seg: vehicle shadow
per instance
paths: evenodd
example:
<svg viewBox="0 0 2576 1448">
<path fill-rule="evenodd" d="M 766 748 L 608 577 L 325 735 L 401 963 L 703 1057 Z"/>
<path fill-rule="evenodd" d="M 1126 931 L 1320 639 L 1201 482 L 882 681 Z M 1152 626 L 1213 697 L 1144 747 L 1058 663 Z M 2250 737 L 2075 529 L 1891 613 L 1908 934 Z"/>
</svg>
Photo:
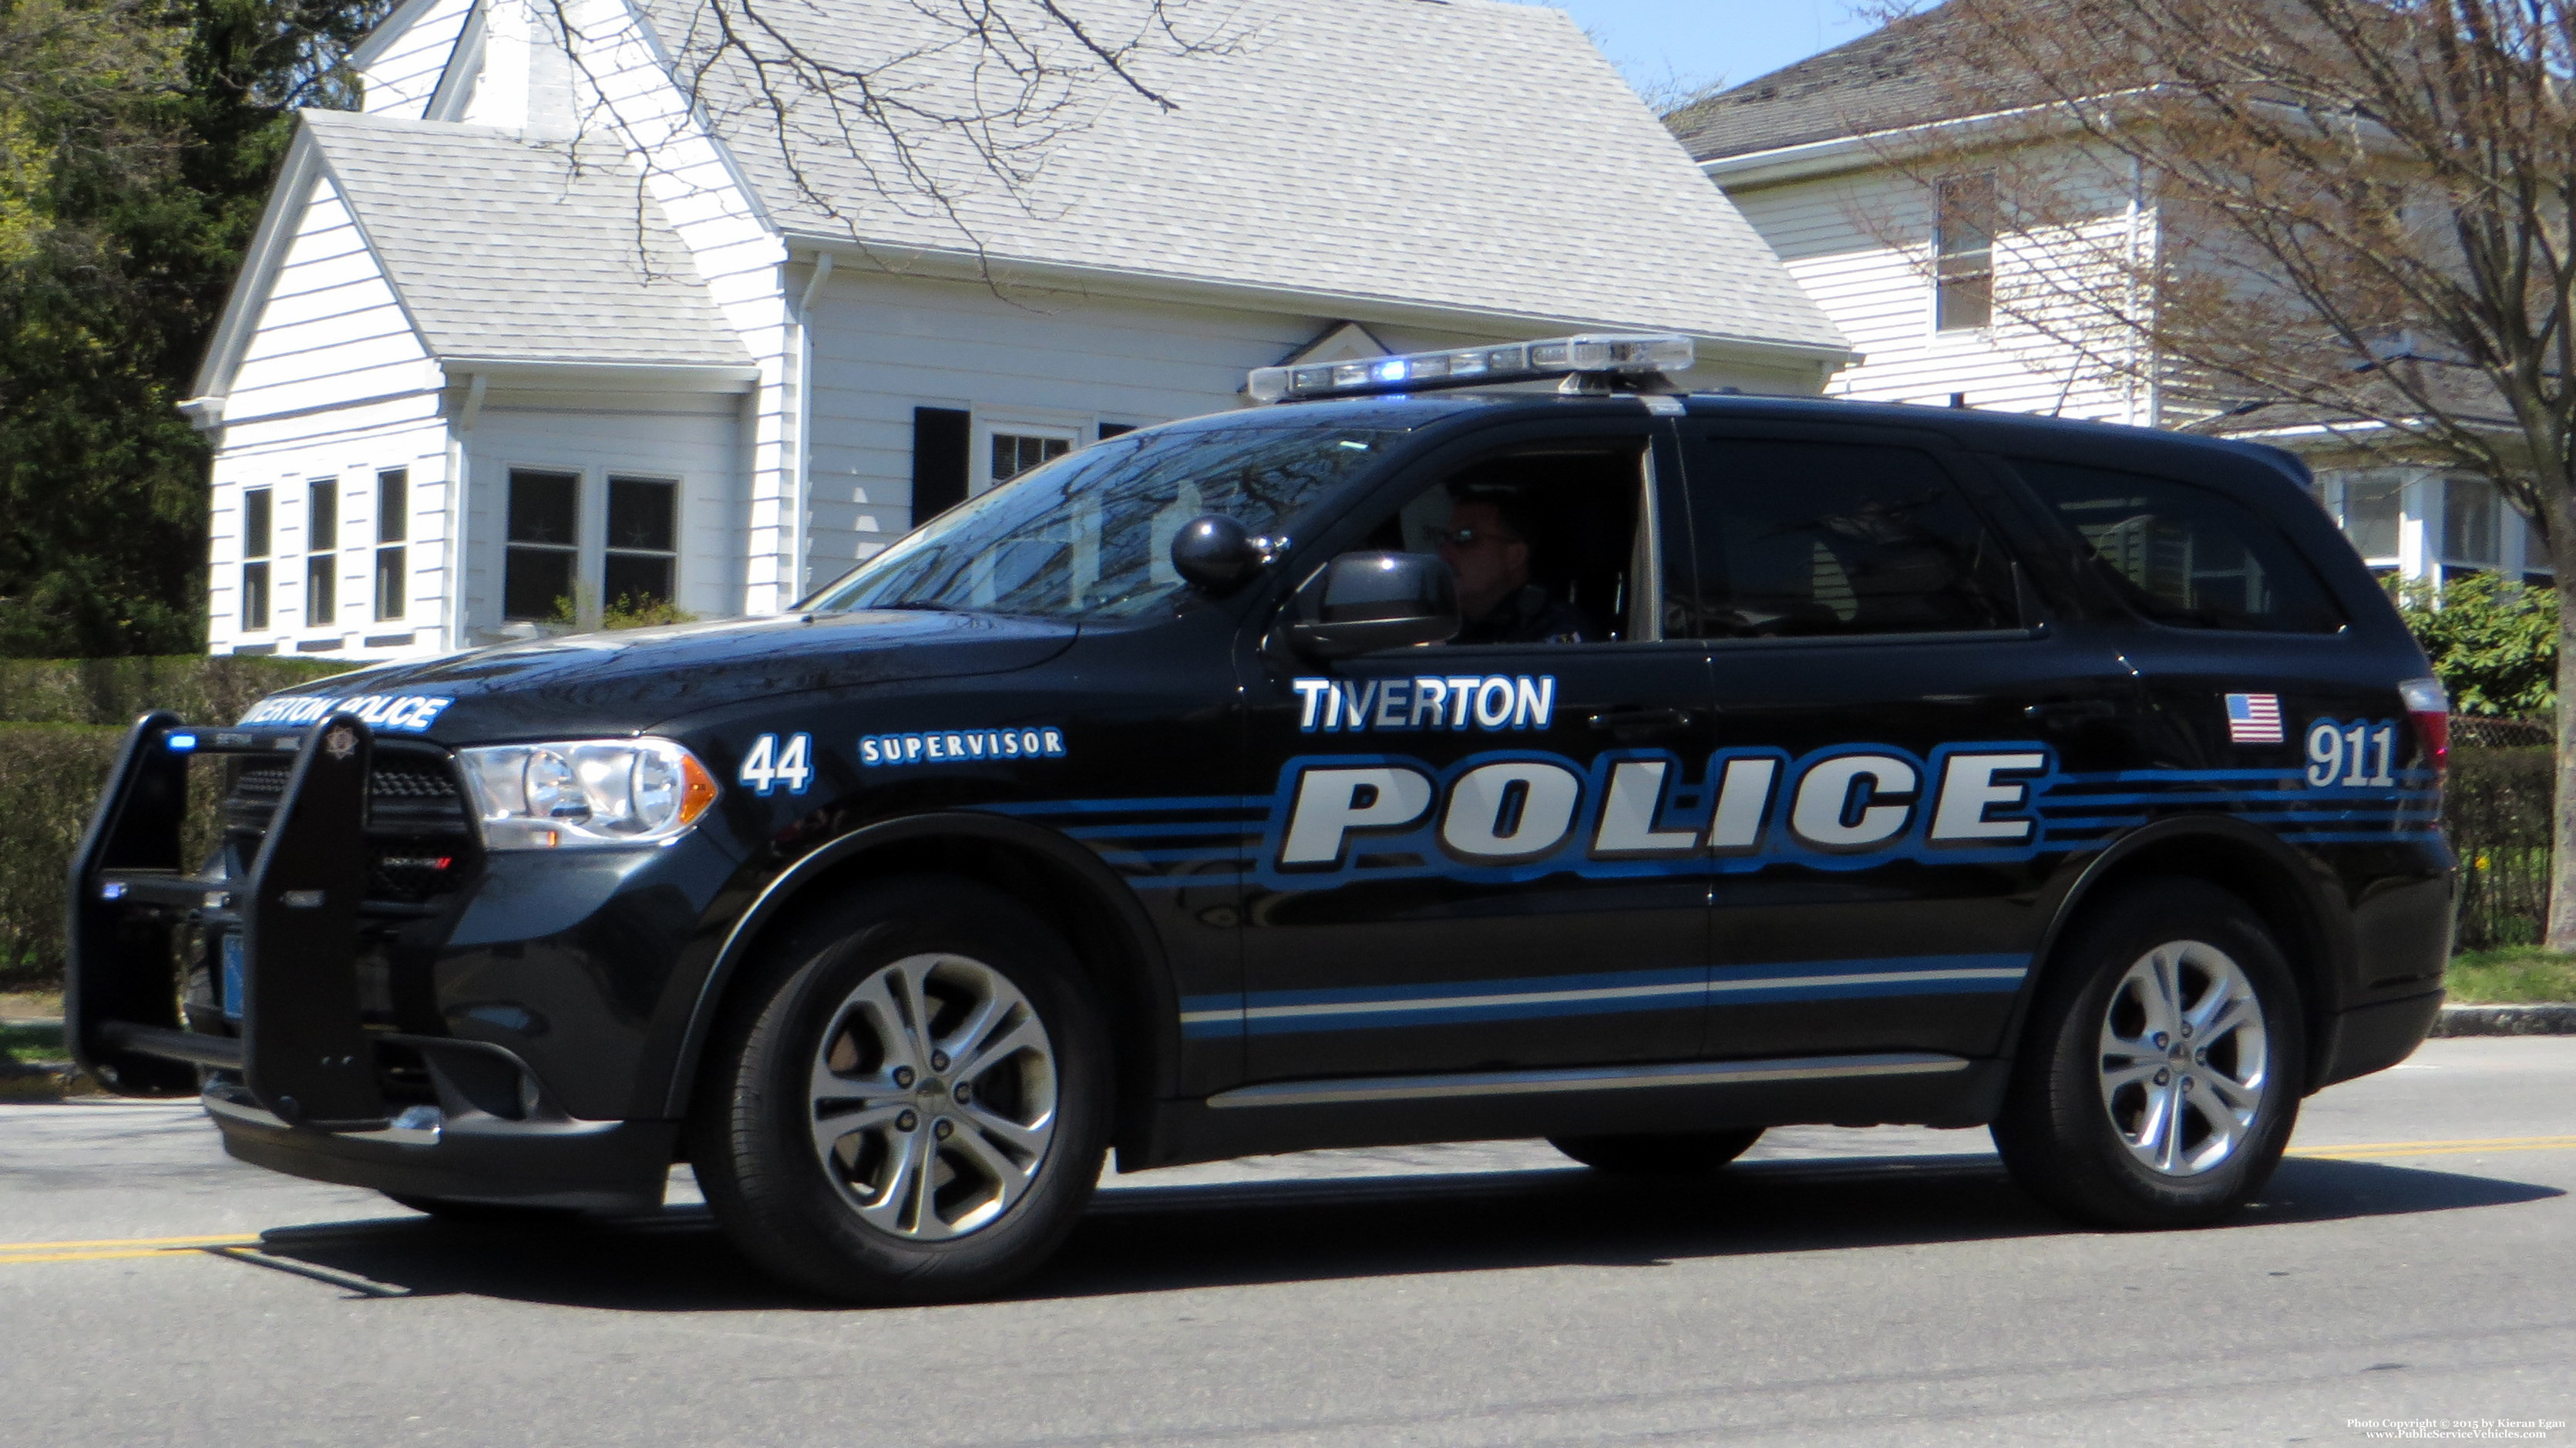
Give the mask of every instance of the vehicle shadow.
<svg viewBox="0 0 2576 1448">
<path fill-rule="evenodd" d="M 1103 1193 L 1053 1262 L 1003 1296 L 1020 1301 L 1292 1282 L 1552 1266 L 1657 1268 L 1681 1260 L 2067 1235 L 2079 1232 L 2014 1188 L 1991 1155 L 1744 1163 L 1703 1181 L 1675 1185 L 1608 1178 L 1580 1169 L 1126 1188 Z M 615 1222 L 468 1226 L 411 1218 L 287 1227 L 263 1233 L 261 1254 L 421 1295 L 467 1294 L 534 1303 L 633 1311 L 825 1310 L 839 1307 L 774 1285 L 730 1248 L 702 1207 Z M 2217 1231 L 2493 1207 L 2561 1196 L 2561 1189 L 2491 1177 L 2364 1162 L 2295 1158 L 2284 1163 L 2262 1201 Z"/>
</svg>

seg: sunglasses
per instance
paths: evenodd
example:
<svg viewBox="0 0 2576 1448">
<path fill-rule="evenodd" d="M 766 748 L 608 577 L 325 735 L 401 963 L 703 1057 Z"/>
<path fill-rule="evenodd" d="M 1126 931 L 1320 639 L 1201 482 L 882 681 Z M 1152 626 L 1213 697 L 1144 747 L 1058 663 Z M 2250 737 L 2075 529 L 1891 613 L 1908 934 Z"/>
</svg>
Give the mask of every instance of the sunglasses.
<svg viewBox="0 0 2576 1448">
<path fill-rule="evenodd" d="M 1524 542 L 1521 538 L 1495 530 L 1459 527 L 1436 530 L 1433 536 L 1437 542 L 1460 547 L 1471 547 L 1481 542 L 1489 541 L 1507 545 Z"/>
</svg>

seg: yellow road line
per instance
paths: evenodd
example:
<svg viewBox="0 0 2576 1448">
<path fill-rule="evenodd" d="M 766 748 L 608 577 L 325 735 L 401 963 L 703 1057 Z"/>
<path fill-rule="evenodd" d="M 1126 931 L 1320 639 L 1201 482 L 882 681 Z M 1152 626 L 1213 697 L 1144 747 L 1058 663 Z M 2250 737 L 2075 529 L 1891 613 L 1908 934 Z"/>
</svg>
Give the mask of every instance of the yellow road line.
<svg viewBox="0 0 2576 1448">
<path fill-rule="evenodd" d="M 2351 1159 L 2576 1149 L 2576 1136 L 2534 1137 L 2421 1141 L 2309 1147 L 2288 1152 L 2293 1157 Z"/>
<path fill-rule="evenodd" d="M 12 1265 L 199 1255 L 208 1249 L 201 1247 L 168 1247 L 137 1249 L 70 1252 L 43 1254 L 0 1254 L 0 1266 Z M 225 1245 L 253 1245 L 256 1239 L 242 1239 Z"/>
<path fill-rule="evenodd" d="M 83 1249 L 195 1247 L 214 1244 L 237 1245 L 255 1242 L 259 1239 L 235 1232 L 226 1234 L 125 1239 L 39 1241 L 0 1244 L 0 1255 L 29 1251 L 50 1252 Z"/>
</svg>

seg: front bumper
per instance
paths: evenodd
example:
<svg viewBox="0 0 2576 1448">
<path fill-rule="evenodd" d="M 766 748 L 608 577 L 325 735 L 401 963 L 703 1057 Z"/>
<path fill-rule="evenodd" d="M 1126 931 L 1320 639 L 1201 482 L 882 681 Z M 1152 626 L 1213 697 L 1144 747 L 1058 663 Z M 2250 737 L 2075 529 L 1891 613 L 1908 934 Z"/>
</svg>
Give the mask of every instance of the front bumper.
<svg viewBox="0 0 2576 1448">
<path fill-rule="evenodd" d="M 490 1042 L 439 1032 L 435 1012 L 409 1031 L 393 1029 L 367 1005 L 358 962 L 407 920 L 430 924 L 433 908 L 371 897 L 368 842 L 385 821 L 370 799 L 373 740 L 363 721 L 338 714 L 295 736 L 189 727 L 158 713 L 134 726 L 72 870 L 68 1009 L 76 1058 L 97 1077 L 125 1095 L 173 1095 L 199 1089 L 233 1156 L 291 1174 L 403 1194 L 467 1201 L 619 1211 L 658 1205 L 680 1127 L 675 1121 L 582 1119 L 568 1111 L 515 1050 Z M 198 754 L 257 753 L 295 758 L 250 865 L 201 877 L 181 870 L 179 837 L 189 758 Z M 240 945 L 239 1034 L 201 1007 L 182 1015 L 173 929 L 233 931 Z"/>
<path fill-rule="evenodd" d="M 227 1152 L 238 1159 L 282 1173 L 407 1196 L 609 1213 L 645 1212 L 660 1205 L 679 1130 L 679 1123 L 654 1121 L 508 1120 L 477 1112 L 448 1117 L 434 1108 L 414 1108 L 382 1130 L 324 1132 L 290 1126 L 235 1085 L 217 1081 L 201 1099 L 221 1129 Z"/>
</svg>

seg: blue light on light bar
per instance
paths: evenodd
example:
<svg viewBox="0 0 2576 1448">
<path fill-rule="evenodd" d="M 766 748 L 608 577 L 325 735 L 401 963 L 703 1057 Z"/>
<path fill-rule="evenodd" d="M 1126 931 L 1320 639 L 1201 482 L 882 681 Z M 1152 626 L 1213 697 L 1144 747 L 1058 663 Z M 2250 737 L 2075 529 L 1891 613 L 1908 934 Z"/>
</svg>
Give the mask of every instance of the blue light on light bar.
<svg viewBox="0 0 2576 1448">
<path fill-rule="evenodd" d="M 1253 369 L 1246 388 L 1253 401 L 1264 403 L 1331 396 L 1361 396 L 1399 390 L 1534 380 L 1583 373 L 1643 375 L 1687 370 L 1695 363 L 1695 345 L 1689 337 L 1674 335 L 1590 334 L 1525 343 L 1398 355 L 1367 360 Z"/>
<path fill-rule="evenodd" d="M 121 899 L 127 894 L 127 886 L 125 882 L 117 881 L 102 882 L 100 893 L 102 899 L 111 901 Z"/>
<path fill-rule="evenodd" d="M 198 746 L 198 736 L 192 733 L 173 733 L 166 737 L 167 747 L 174 752 L 187 752 L 195 750 Z"/>
</svg>

